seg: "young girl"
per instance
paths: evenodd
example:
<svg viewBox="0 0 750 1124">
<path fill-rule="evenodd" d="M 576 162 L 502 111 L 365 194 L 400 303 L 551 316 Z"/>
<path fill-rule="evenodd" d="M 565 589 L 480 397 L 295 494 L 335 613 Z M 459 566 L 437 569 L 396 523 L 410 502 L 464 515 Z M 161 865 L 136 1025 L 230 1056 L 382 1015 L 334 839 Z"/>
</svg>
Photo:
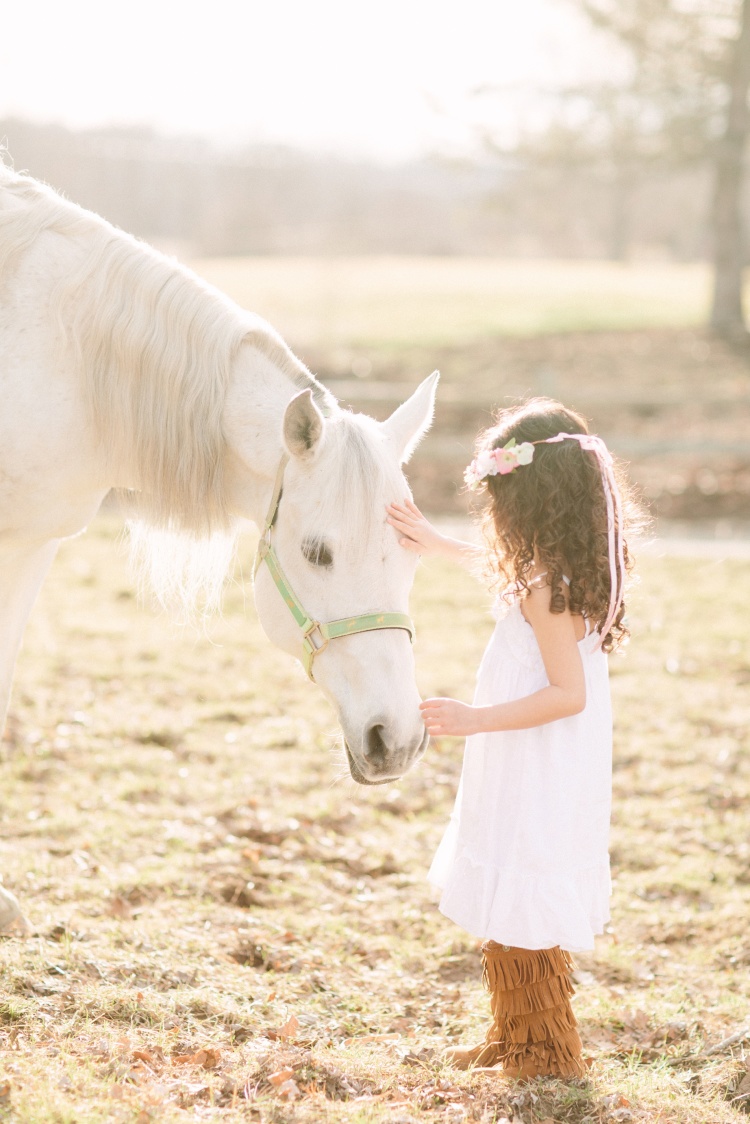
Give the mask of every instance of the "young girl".
<svg viewBox="0 0 750 1124">
<path fill-rule="evenodd" d="M 428 875 L 442 891 L 440 911 L 482 940 L 484 980 L 491 994 L 492 1023 L 482 1046 L 450 1053 L 459 1066 L 501 1064 L 504 1072 L 514 1077 L 581 1076 L 586 1072 L 571 1004 L 571 951 L 589 950 L 608 919 L 610 887 L 608 845 L 611 793 L 611 717 L 606 655 L 625 637 L 623 587 L 630 564 L 625 538 L 624 490 L 603 441 L 588 434 L 584 419 L 557 403 L 538 399 L 500 413 L 494 426 L 480 438 L 479 452 L 466 473 L 467 484 L 483 492 L 491 566 L 504 590 L 498 600 L 498 620 L 480 666 L 473 705 L 447 698 L 429 698 L 421 705 L 425 724 L 431 735 L 467 735 L 464 763 L 454 812 Z M 479 548 L 441 535 L 411 503 L 391 505 L 388 516 L 406 548 L 425 554 L 441 554 L 461 562 L 474 562 Z"/>
</svg>

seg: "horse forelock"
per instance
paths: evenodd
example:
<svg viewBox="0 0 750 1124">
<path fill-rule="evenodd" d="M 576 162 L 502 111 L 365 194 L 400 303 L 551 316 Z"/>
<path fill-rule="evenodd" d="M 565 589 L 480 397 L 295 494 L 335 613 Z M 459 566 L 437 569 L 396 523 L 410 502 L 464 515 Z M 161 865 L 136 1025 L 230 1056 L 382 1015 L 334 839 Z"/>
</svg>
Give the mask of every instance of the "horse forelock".
<svg viewBox="0 0 750 1124">
<path fill-rule="evenodd" d="M 406 487 L 402 472 L 377 423 L 368 417 L 341 411 L 327 423 L 326 441 L 321 465 L 323 488 L 304 505 L 300 529 L 303 537 L 317 537 L 336 532 L 346 543 L 351 556 L 356 557 L 369 548 L 376 528 L 385 521 L 385 503 L 404 496 Z"/>
</svg>

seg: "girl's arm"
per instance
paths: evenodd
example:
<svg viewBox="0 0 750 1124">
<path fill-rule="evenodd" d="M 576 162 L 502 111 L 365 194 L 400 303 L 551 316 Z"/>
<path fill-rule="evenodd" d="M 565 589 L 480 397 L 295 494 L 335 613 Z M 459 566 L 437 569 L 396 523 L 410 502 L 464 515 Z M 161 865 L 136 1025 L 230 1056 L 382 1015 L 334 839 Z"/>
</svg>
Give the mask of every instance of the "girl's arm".
<svg viewBox="0 0 750 1124">
<path fill-rule="evenodd" d="M 387 509 L 388 513 L 387 520 L 398 532 L 400 544 L 407 549 L 420 554 L 440 555 L 467 566 L 474 564 L 483 554 L 482 548 L 477 545 L 443 535 L 428 521 L 414 503 L 408 499 L 401 503 L 391 503 Z"/>
<path fill-rule="evenodd" d="M 549 586 L 531 587 L 523 603 L 524 615 L 534 631 L 546 670 L 549 685 L 532 694 L 510 702 L 481 707 L 471 706 L 449 698 L 427 699 L 419 706 L 429 734 L 462 736 L 482 732 L 532 728 L 579 713 L 584 709 L 586 701 L 585 677 L 576 634 L 576 618 L 567 610 L 562 613 L 552 613 L 549 609 L 551 594 Z"/>
</svg>

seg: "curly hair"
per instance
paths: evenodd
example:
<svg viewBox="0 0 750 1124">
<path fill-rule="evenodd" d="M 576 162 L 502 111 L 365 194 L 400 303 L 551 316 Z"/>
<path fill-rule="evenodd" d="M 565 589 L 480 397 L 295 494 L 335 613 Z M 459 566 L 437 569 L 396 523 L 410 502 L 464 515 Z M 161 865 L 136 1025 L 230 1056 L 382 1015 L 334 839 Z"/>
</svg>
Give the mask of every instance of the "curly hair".
<svg viewBox="0 0 750 1124">
<path fill-rule="evenodd" d="M 583 615 L 594 629 L 602 629 L 608 617 L 611 584 L 609 560 L 607 507 L 598 461 L 575 440 L 536 445 L 532 462 L 507 474 L 486 477 L 482 486 L 487 502 L 482 523 L 490 551 L 490 563 L 497 582 L 505 587 L 505 597 L 527 589 L 535 564 L 542 567 L 551 590 L 550 612 L 561 613 L 568 607 L 572 613 Z M 497 413 L 494 425 L 478 437 L 478 449 L 487 450 L 503 447 L 513 437 L 517 443 L 539 442 L 562 433 L 588 434 L 587 422 L 577 413 L 550 399 L 536 398 Z M 623 540 L 626 577 L 634 568 L 624 535 L 642 521 L 642 512 L 618 465 L 614 470 L 623 500 Z M 624 619 L 624 600 L 601 646 L 606 653 L 614 649 L 629 635 Z M 563 575 L 570 583 L 566 594 Z"/>
</svg>

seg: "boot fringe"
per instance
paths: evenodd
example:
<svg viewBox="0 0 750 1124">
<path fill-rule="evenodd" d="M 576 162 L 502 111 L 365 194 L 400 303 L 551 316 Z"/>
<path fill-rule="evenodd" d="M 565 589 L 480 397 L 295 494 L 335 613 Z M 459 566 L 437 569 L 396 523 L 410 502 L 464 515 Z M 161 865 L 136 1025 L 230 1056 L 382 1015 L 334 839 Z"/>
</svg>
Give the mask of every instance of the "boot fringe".
<svg viewBox="0 0 750 1124">
<path fill-rule="evenodd" d="M 575 1030 L 578 1024 L 572 1009 L 566 1004 L 551 1009 L 526 1015 L 499 1017 L 498 1022 L 498 1029 L 501 1033 L 495 1035 L 509 1043 L 520 1044 L 544 1042 L 552 1036 L 556 1038 L 562 1037 Z"/>
<path fill-rule="evenodd" d="M 547 1075 L 562 1077 L 584 1077 L 587 1073 L 587 1068 L 581 1056 L 581 1042 L 577 1031 L 573 1030 L 546 1042 L 529 1044 L 509 1050 L 503 1058 L 503 1072 L 510 1076 L 520 1076 L 529 1077 Z"/>
<path fill-rule="evenodd" d="M 567 976 L 556 976 L 545 980 L 509 991 L 497 989 L 491 994 L 491 1008 L 495 1019 L 502 1013 L 511 1016 L 526 1015 L 536 1012 L 546 1011 L 567 1003 L 574 993 L 574 989 Z"/>
<path fill-rule="evenodd" d="M 545 980 L 555 976 L 568 975 L 575 970 L 575 965 L 569 953 L 558 947 L 533 951 L 524 950 L 512 947 L 508 949 L 492 940 L 483 944 L 482 949 L 484 964 L 483 981 L 488 991 L 492 992 L 497 989 L 509 991 Z"/>
</svg>

